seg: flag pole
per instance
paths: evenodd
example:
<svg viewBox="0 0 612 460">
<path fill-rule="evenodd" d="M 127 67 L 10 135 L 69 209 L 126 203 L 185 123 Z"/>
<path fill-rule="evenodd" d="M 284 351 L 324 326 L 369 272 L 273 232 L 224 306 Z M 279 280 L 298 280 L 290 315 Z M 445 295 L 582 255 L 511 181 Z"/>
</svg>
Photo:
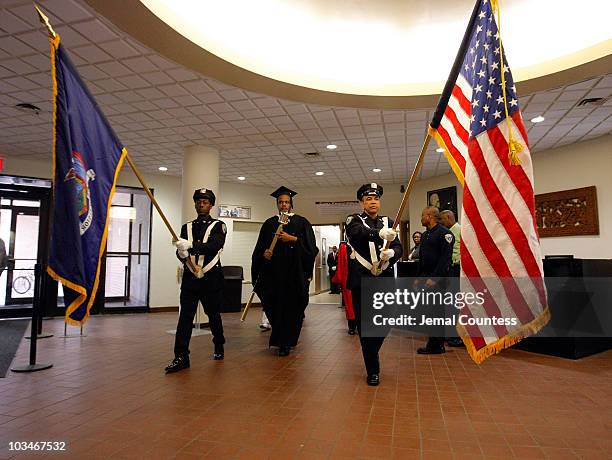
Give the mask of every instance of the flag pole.
<svg viewBox="0 0 612 460">
<path fill-rule="evenodd" d="M 462 40 L 452 68 L 438 103 L 436 110 L 428 128 L 428 132 L 424 142 L 418 159 L 401 202 L 400 207 L 396 215 L 393 228 L 396 229 L 406 206 L 410 194 L 422 165 L 427 148 L 431 139 L 432 135 L 439 126 L 442 119 L 456 80 L 461 69 L 461 65 L 465 54 L 469 45 L 470 37 L 470 33 L 478 16 L 478 13 L 482 4 L 482 0 L 477 0 L 474 7 L 465 33 Z M 374 263 L 371 271 L 376 277 L 383 271 L 380 269 L 381 261 Z M 389 249 L 390 242 L 386 241 L 383 249 Z"/>
<path fill-rule="evenodd" d="M 44 14 L 38 6 L 37 4 L 33 4 L 38 14 L 40 22 L 44 25 L 45 25 L 48 31 L 50 37 L 54 39 L 56 38 L 56 33 L 53 29 L 49 22 L 49 18 Z"/>
<path fill-rule="evenodd" d="M 131 158 L 129 151 L 126 156 L 127 161 L 140 183 L 142 187 L 146 193 L 159 214 L 164 223 L 171 234 L 173 241 L 177 241 L 179 239 L 177 235 L 172 227 L 151 191 L 144 180 L 138 169 Z"/>
<path fill-rule="evenodd" d="M 169 231 L 173 239 L 173 242 L 178 241 L 179 238 L 172 227 L 158 203 L 132 159 L 128 151 L 125 157 L 127 161 L 140 183 L 143 189 L 146 193 Z M 190 258 L 187 258 L 185 262 L 187 264 L 194 275 L 198 272 L 198 269 Z"/>
<path fill-rule="evenodd" d="M 408 201 L 410 194 L 415 184 L 423 164 L 426 152 L 432 137 L 430 133 L 428 132 L 423 143 L 419 156 L 410 177 L 399 208 L 396 214 L 393 225 L 393 229 L 397 228 Z M 380 267 L 382 261 L 378 261 L 373 264 L 371 271 L 377 277 L 382 271 Z M 390 245 L 390 241 L 386 240 L 383 249 L 388 249 Z"/>
</svg>

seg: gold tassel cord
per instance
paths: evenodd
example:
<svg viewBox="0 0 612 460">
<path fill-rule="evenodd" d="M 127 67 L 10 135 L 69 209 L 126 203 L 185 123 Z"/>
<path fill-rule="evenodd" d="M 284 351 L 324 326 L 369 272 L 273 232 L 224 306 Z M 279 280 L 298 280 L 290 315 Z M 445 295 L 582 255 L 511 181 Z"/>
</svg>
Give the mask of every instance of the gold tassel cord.
<svg viewBox="0 0 612 460">
<path fill-rule="evenodd" d="M 501 68 L 500 72 L 501 74 L 502 90 L 506 120 L 508 127 L 508 145 L 509 151 L 508 156 L 511 165 L 520 165 L 521 161 L 518 154 L 523 150 L 523 145 L 515 139 L 511 123 L 508 107 L 506 89 L 504 56 L 501 34 L 500 0 L 491 0 L 493 11 L 497 13 L 497 23 L 499 38 Z"/>
</svg>

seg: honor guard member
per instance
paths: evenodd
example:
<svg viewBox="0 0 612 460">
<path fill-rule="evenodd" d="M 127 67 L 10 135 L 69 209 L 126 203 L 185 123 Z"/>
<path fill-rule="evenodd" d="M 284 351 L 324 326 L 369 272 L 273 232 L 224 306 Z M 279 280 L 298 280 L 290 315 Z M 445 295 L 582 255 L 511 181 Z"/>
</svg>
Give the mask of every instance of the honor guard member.
<svg viewBox="0 0 612 460">
<path fill-rule="evenodd" d="M 383 193 L 383 187 L 375 183 L 362 185 L 357 192 L 357 197 L 363 209 L 362 213 L 348 216 L 345 229 L 347 238 L 352 250 L 350 255 L 348 287 L 352 292 L 356 323 L 360 337 L 361 347 L 367 373 L 367 385 L 378 386 L 380 369 L 378 353 L 384 341 L 386 333 L 381 337 L 362 337 L 361 313 L 363 308 L 372 308 L 370 304 L 362 305 L 361 288 L 361 282 L 362 278 L 375 276 L 372 272 L 373 263 L 381 262 L 382 273 L 378 276 L 387 277 L 394 277 L 393 265 L 398 261 L 402 254 L 402 246 L 393 227 L 392 218 L 378 216 L 380 205 L 380 199 Z M 383 249 L 387 240 L 390 244 L 388 249 Z"/>
<path fill-rule="evenodd" d="M 421 221 L 422 225 L 426 227 L 426 230 L 421 237 L 419 267 L 419 277 L 428 278 L 425 282 L 425 288 L 431 290 L 437 291 L 443 288 L 443 286 L 438 286 L 434 278 L 444 278 L 449 276 L 452 260 L 452 256 L 455 240 L 453 235 L 447 228 L 440 224 L 440 213 L 438 208 L 433 206 L 428 206 L 422 210 Z M 427 344 L 417 350 L 417 354 L 438 354 L 445 353 L 444 342 L 444 337 L 429 337 Z"/>
<path fill-rule="evenodd" d="M 189 354 L 189 346 L 195 313 L 200 301 L 208 317 L 214 345 L 213 360 L 220 360 L 224 359 L 224 345 L 225 341 L 221 316 L 223 278 L 220 257 L 226 238 L 226 227 L 224 223 L 211 217 L 210 212 L 215 203 L 215 196 L 212 190 L 203 188 L 195 191 L 193 197 L 197 218 L 193 221 L 187 223 L 182 226 L 179 240 L 174 243 L 177 249 L 177 256 L 184 265 L 180 297 L 180 311 L 176 334 L 174 350 L 175 358 L 165 369 L 166 373 L 172 373 L 190 367 Z M 189 257 L 196 272 L 194 275 L 187 261 Z"/>
</svg>

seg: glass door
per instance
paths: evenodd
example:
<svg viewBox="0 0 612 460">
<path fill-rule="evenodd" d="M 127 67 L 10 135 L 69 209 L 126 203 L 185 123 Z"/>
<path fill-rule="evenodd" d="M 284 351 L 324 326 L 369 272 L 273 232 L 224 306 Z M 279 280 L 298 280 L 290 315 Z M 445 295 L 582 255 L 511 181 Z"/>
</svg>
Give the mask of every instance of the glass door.
<svg viewBox="0 0 612 460">
<path fill-rule="evenodd" d="M 30 315 L 34 295 L 35 275 L 34 270 L 36 262 L 45 259 L 47 240 L 39 235 L 46 234 L 48 213 L 48 203 L 49 189 L 4 184 L 0 182 L 0 317 L 22 317 Z"/>
<path fill-rule="evenodd" d="M 149 291 L 150 245 L 151 214 L 152 208 L 150 200 L 143 190 L 125 187 L 118 187 L 112 201 L 105 264 L 105 295 L 104 310 L 109 311 L 140 311 L 148 308 Z"/>
<path fill-rule="evenodd" d="M 39 214 L 40 201 L 13 200 L 9 212 L 11 213 L 10 242 L 8 249 L 7 282 L 6 281 L 5 305 L 26 304 L 32 304 L 34 292 L 34 267 L 37 261 L 38 252 Z"/>
</svg>

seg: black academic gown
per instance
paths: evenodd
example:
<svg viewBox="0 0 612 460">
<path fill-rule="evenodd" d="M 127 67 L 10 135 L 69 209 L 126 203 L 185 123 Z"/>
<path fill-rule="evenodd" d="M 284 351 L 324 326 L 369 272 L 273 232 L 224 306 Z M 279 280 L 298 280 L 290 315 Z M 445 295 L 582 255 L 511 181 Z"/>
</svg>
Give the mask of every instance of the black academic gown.
<svg viewBox="0 0 612 460">
<path fill-rule="evenodd" d="M 294 214 L 283 228 L 285 232 L 297 237 L 298 241 L 294 243 L 284 243 L 279 239 L 273 252 L 272 260 L 268 261 L 262 255 L 269 248 L 279 225 L 277 216 L 269 218 L 262 226 L 252 257 L 252 280 L 258 282 L 254 289 L 262 302 L 264 310 L 272 327 L 269 346 L 295 346 L 298 342 L 305 310 L 309 299 L 308 289 L 313 273 L 314 262 L 318 251 L 312 226 L 304 217 Z"/>
</svg>

